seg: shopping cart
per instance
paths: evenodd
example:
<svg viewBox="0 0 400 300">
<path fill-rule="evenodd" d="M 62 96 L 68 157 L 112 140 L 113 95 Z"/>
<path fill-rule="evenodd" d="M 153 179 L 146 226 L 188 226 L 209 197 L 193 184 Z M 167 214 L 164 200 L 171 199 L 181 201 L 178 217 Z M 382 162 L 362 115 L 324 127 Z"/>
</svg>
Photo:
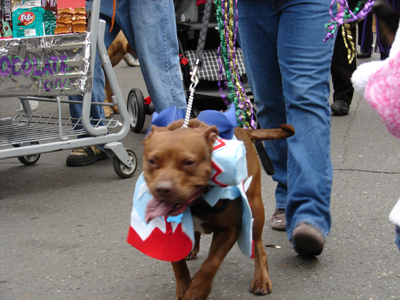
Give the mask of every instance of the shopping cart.
<svg viewBox="0 0 400 300">
<path fill-rule="evenodd" d="M 113 160 L 113 166 L 116 174 L 122 178 L 130 178 L 137 169 L 137 157 L 132 149 L 125 149 L 121 141 L 130 131 L 130 118 L 124 101 L 104 43 L 105 21 L 99 19 L 101 1 L 93 1 L 89 23 L 88 32 L 80 33 L 35 37 L 6 39 L 0 41 L 0 59 L 3 63 L 0 78 L 0 97 L 14 98 L 18 97 L 21 102 L 24 112 L 13 117 L 0 117 L 0 159 L 16 157 L 25 165 L 34 165 L 39 159 L 41 154 L 56 151 L 73 149 L 87 146 L 103 144 L 106 152 Z M 97 48 L 103 64 L 103 68 L 111 87 L 113 103 L 92 103 L 91 87 L 93 83 L 92 77 Z M 111 119 L 94 120 L 90 118 L 90 111 L 91 105 L 117 105 L 120 112 L 120 120 Z M 80 103 L 68 100 L 65 96 L 83 94 L 81 118 L 62 117 L 61 108 L 62 103 Z M 55 116 L 34 115 L 29 104 L 29 100 L 56 103 L 57 111 Z M 17 73 L 15 67 L 7 74 L 7 60 L 13 58 L 13 53 L 20 58 L 20 69 Z M 42 63 L 41 68 L 53 68 L 48 70 L 53 76 L 43 75 L 41 79 L 34 75 L 35 67 L 38 73 L 38 61 Z M 33 66 L 30 70 L 29 60 Z M 45 60 L 50 66 L 44 64 Z"/>
</svg>

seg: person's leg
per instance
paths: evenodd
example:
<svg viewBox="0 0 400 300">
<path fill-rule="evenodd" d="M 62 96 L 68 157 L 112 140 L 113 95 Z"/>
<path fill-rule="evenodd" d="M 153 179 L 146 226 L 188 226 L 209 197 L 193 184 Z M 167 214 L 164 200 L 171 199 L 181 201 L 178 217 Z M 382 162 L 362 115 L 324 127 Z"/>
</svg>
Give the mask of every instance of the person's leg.
<svg viewBox="0 0 400 300">
<path fill-rule="evenodd" d="M 326 35 L 325 24 L 329 18 L 329 1 L 312 0 L 305 2 L 298 0 L 288 0 L 283 3 L 279 25 L 277 46 L 279 63 L 282 72 L 283 92 L 287 109 L 287 123 L 293 125 L 296 131 L 295 135 L 287 140 L 288 149 L 287 200 L 286 214 L 288 239 L 292 240 L 293 231 L 299 224 L 304 222 L 318 229 L 325 238 L 328 234 L 331 226 L 330 207 L 330 201 L 332 181 L 332 169 L 330 151 L 331 133 L 330 128 L 331 114 L 328 100 L 330 92 L 329 84 L 330 80 L 330 69 L 335 39 L 331 39 L 324 43 L 322 41 Z"/>
<path fill-rule="evenodd" d="M 278 62 L 277 45 L 277 35 L 279 23 L 279 15 L 271 6 L 271 2 L 267 1 L 263 2 L 255 0 L 238 1 L 239 22 L 238 25 L 241 47 L 243 52 L 247 75 L 257 108 L 257 118 L 262 128 L 275 128 L 282 123 L 286 123 L 286 110 L 282 87 L 282 79 Z M 277 210 L 284 210 L 286 207 L 287 195 L 287 140 L 277 140 L 275 141 L 266 141 L 265 144 L 266 149 L 274 166 L 275 172 L 272 176 L 273 180 L 277 182 L 277 187 L 275 193 Z M 285 229 L 278 227 L 285 221 L 276 217 L 276 221 L 281 223 L 274 223 L 274 219 L 272 223 L 273 228 Z"/>
<path fill-rule="evenodd" d="M 239 1 L 239 29 L 241 44 L 244 54 L 246 69 L 258 109 L 257 116 L 263 128 L 275 127 L 282 122 L 293 125 L 297 133 L 293 137 L 283 140 L 265 143 L 276 171 L 272 178 L 277 182 L 276 197 L 277 207 L 286 207 L 288 238 L 292 239 L 292 232 L 300 223 L 305 222 L 317 228 L 324 236 L 328 235 L 331 223 L 329 209 L 332 175 L 330 155 L 330 110 L 328 101 L 330 68 L 334 40 L 328 40 L 325 44 L 322 42 L 326 34 L 324 25 L 329 19 L 329 1 L 323 4 L 318 1 L 302 4 L 294 0 L 280 2 L 279 15 L 270 2 L 250 1 Z M 279 59 L 279 66 L 275 60 Z"/>
<path fill-rule="evenodd" d="M 107 158 L 103 145 L 96 145 L 94 146 L 89 146 L 73 149 L 69 156 L 67 157 L 66 162 L 67 166 L 83 166 L 92 164 L 97 161 L 102 159 Z M 105 99 L 104 84 L 105 84 L 104 75 L 99 54 L 97 52 L 94 69 L 95 68 L 93 76 L 92 97 L 92 102 L 101 102 Z M 91 123 L 94 125 L 99 122 L 95 120 L 105 119 L 103 107 L 99 105 L 91 105 L 90 118 L 95 119 Z M 79 103 L 75 104 L 69 103 L 70 116 L 74 119 L 76 123 L 82 116 L 82 104 Z M 82 101 L 83 97 L 79 95 L 75 96 L 70 96 L 68 100 L 75 100 Z M 83 127 L 79 125 L 74 128 L 79 131 Z M 104 122 L 98 123 L 103 127 Z M 86 136 L 78 136 L 78 138 L 83 138 Z"/>
<path fill-rule="evenodd" d="M 385 38 L 380 35 L 379 28 L 379 23 L 377 19 L 377 43 L 379 47 L 380 53 L 380 60 L 384 60 L 389 57 L 390 50 L 392 45 L 388 43 Z M 398 0 L 386 0 L 386 1 L 399 15 L 400 11 L 400 4 Z"/>
<path fill-rule="evenodd" d="M 101 62 L 99 54 L 97 52 L 95 63 L 95 70 L 93 75 L 92 98 L 92 102 L 102 102 L 105 98 L 104 86 L 105 84 L 104 72 L 101 66 Z M 99 105 L 92 105 L 90 112 L 90 117 L 94 119 L 104 119 L 105 117 L 103 107 Z M 72 118 L 80 118 L 82 113 L 82 104 L 70 104 L 69 106 L 70 110 L 70 114 Z M 83 97 L 80 95 L 75 96 L 70 96 L 69 99 L 74 100 L 82 101 Z"/>
<path fill-rule="evenodd" d="M 148 90 L 150 96 L 157 112 L 174 105 L 175 107 L 186 109 L 186 101 L 181 76 L 179 57 L 179 52 L 174 5 L 174 0 L 131 0 L 131 16 L 135 40 L 136 49 L 141 65 L 140 65 Z"/>
<path fill-rule="evenodd" d="M 373 13 L 369 13 L 365 18 L 365 19 L 359 22 L 358 25 L 358 43 L 360 46 L 360 52 L 362 52 L 357 55 L 357 58 L 366 58 L 371 57 L 373 40 L 372 24 L 373 22 Z"/>
<path fill-rule="evenodd" d="M 350 45 L 348 39 L 346 42 L 348 46 L 346 46 L 342 32 L 342 27 L 340 27 L 338 33 L 335 43 L 331 66 L 331 71 L 333 87 L 333 100 L 334 102 L 331 107 L 332 113 L 339 116 L 347 115 L 348 114 L 354 92 L 354 88 L 351 81 L 351 77 L 357 66 L 356 63 L 356 56 L 349 64 L 348 57 L 348 52 Z M 356 23 L 352 23 L 348 25 L 354 42 L 356 38 Z M 345 36 L 347 36 L 347 30 Z"/>
<path fill-rule="evenodd" d="M 69 156 L 67 157 L 66 164 L 69 166 L 82 166 L 89 165 L 101 159 L 107 158 L 103 145 L 97 145 L 93 146 L 89 146 L 73 149 Z M 91 101 L 99 103 L 104 101 L 105 97 L 105 93 L 104 89 L 105 85 L 105 78 L 99 53 L 97 51 L 95 62 L 93 78 L 92 95 Z M 103 107 L 99 105 L 91 105 L 90 117 L 96 121 L 90 122 L 94 125 L 99 123 L 96 120 L 105 119 L 105 116 Z M 71 117 L 78 121 L 82 114 L 82 105 L 77 103 L 78 104 L 69 104 L 70 113 Z M 116 36 L 114 32 L 119 32 L 118 27 L 113 33 L 109 33 L 106 29 L 104 41 L 107 47 L 109 46 Z M 83 97 L 79 95 L 75 96 L 70 96 L 68 99 L 82 101 Z M 82 129 L 82 126 L 76 126 L 76 129 Z M 99 125 L 104 125 L 104 122 L 100 122 Z M 78 138 L 84 137 L 86 136 L 78 136 Z"/>
<path fill-rule="evenodd" d="M 398 248 L 400 252 L 400 227 L 396 225 L 395 228 L 395 242 L 398 247 Z"/>
<path fill-rule="evenodd" d="M 175 106 L 178 108 L 186 108 L 186 100 L 181 79 L 181 75 L 179 61 L 179 53 L 174 6 L 173 0 L 150 0 L 146 1 L 138 0 L 122 0 L 117 3 L 116 17 L 115 20 L 124 33 L 125 36 L 130 44 L 135 50 L 140 62 L 140 66 L 146 85 L 149 94 L 157 112 L 159 112 L 168 107 Z M 112 1 L 102 1 L 101 11 L 111 20 L 112 14 Z"/>
</svg>

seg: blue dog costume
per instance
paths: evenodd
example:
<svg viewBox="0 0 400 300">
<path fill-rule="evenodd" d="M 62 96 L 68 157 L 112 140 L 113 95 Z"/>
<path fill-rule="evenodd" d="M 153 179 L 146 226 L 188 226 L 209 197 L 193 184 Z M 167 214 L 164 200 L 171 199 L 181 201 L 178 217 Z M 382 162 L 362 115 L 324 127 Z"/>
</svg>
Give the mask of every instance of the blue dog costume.
<svg viewBox="0 0 400 300">
<path fill-rule="evenodd" d="M 237 243 L 242 252 L 247 256 L 252 257 L 252 226 L 253 220 L 251 210 L 245 192 L 251 181 L 247 173 L 246 152 L 244 144 L 233 136 L 233 131 L 236 126 L 236 119 L 234 106 L 225 114 L 217 111 L 203 111 L 197 118 L 211 126 L 216 125 L 220 131 L 221 138 L 215 142 L 211 158 L 213 171 L 209 183 L 211 188 L 204 197 L 206 202 L 212 207 L 221 199 L 228 199 L 233 200 L 241 196 L 242 202 L 242 226 Z M 147 203 L 153 198 L 142 173 L 136 184 L 133 200 L 131 219 L 127 242 L 146 255 L 163 261 L 178 261 L 185 258 L 191 251 L 194 245 L 194 231 L 191 213 L 189 206 L 180 216 L 170 217 L 159 217 L 145 223 L 145 214 Z M 184 114 L 183 110 L 178 110 L 174 107 L 170 107 L 159 114 L 153 116 L 152 124 L 159 126 L 166 126 L 173 121 L 182 118 Z"/>
</svg>

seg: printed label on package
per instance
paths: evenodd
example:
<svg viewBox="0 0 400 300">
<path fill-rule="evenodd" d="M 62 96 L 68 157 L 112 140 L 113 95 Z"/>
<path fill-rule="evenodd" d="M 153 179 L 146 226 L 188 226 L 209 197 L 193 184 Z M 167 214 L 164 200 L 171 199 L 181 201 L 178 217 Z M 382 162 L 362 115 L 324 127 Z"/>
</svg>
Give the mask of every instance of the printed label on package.
<svg viewBox="0 0 400 300">
<path fill-rule="evenodd" d="M 90 40 L 90 33 L 84 33 L 80 34 L 71 34 L 40 37 L 0 40 L 0 97 L 9 96 L 44 96 L 77 95 L 83 94 L 86 92 L 91 92 L 92 84 L 92 79 L 90 69 L 90 57 L 91 53 Z"/>
</svg>

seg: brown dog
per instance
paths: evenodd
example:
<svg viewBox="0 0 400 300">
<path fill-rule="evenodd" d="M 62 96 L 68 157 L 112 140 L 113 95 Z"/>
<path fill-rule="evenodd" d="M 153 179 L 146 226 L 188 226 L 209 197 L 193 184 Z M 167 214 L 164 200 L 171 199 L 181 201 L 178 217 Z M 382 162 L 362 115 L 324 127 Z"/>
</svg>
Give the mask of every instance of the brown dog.
<svg viewBox="0 0 400 300">
<path fill-rule="evenodd" d="M 121 30 L 107 50 L 108 55 L 111 61 L 112 67 L 116 66 L 124 57 L 127 53 L 134 54 L 134 52 L 132 48 L 129 44 L 126 38 Z M 112 94 L 111 87 L 106 77 L 105 86 L 105 91 L 106 97 L 103 103 L 113 103 L 111 98 Z M 118 105 L 111 106 L 103 106 L 104 111 L 106 117 L 110 117 L 114 112 L 119 114 Z"/>
<path fill-rule="evenodd" d="M 212 172 L 211 159 L 213 146 L 218 137 L 218 129 L 214 126 L 209 126 L 195 119 L 191 119 L 188 128 L 182 128 L 183 120 L 176 121 L 167 127 L 159 127 L 153 126 L 145 141 L 143 164 L 144 176 L 150 191 L 154 198 L 148 205 L 146 211 L 146 222 L 158 216 L 165 215 L 171 216 L 180 215 L 189 205 L 192 214 L 197 240 L 200 233 L 213 233 L 211 247 L 207 258 L 192 280 L 185 260 L 172 262 L 174 272 L 177 283 L 176 299 L 207 299 L 210 292 L 213 279 L 223 260 L 238 239 L 242 221 L 241 199 L 218 201 L 214 208 L 218 210 L 225 205 L 226 209 L 218 213 L 210 213 L 210 207 L 201 196 L 207 187 Z M 272 292 L 272 284 L 268 274 L 267 256 L 262 241 L 262 232 L 264 224 L 264 211 L 261 193 L 261 176 L 260 163 L 252 140 L 262 140 L 283 139 L 294 135 L 294 130 L 292 126 L 283 124 L 280 129 L 268 129 L 246 130 L 239 128 L 235 128 L 235 136 L 244 143 L 246 150 L 248 176 L 252 176 L 251 184 L 246 192 L 254 220 L 253 227 L 255 273 L 251 286 L 251 292 L 255 294 L 267 294 Z M 230 202 L 226 208 L 226 201 Z"/>
</svg>

